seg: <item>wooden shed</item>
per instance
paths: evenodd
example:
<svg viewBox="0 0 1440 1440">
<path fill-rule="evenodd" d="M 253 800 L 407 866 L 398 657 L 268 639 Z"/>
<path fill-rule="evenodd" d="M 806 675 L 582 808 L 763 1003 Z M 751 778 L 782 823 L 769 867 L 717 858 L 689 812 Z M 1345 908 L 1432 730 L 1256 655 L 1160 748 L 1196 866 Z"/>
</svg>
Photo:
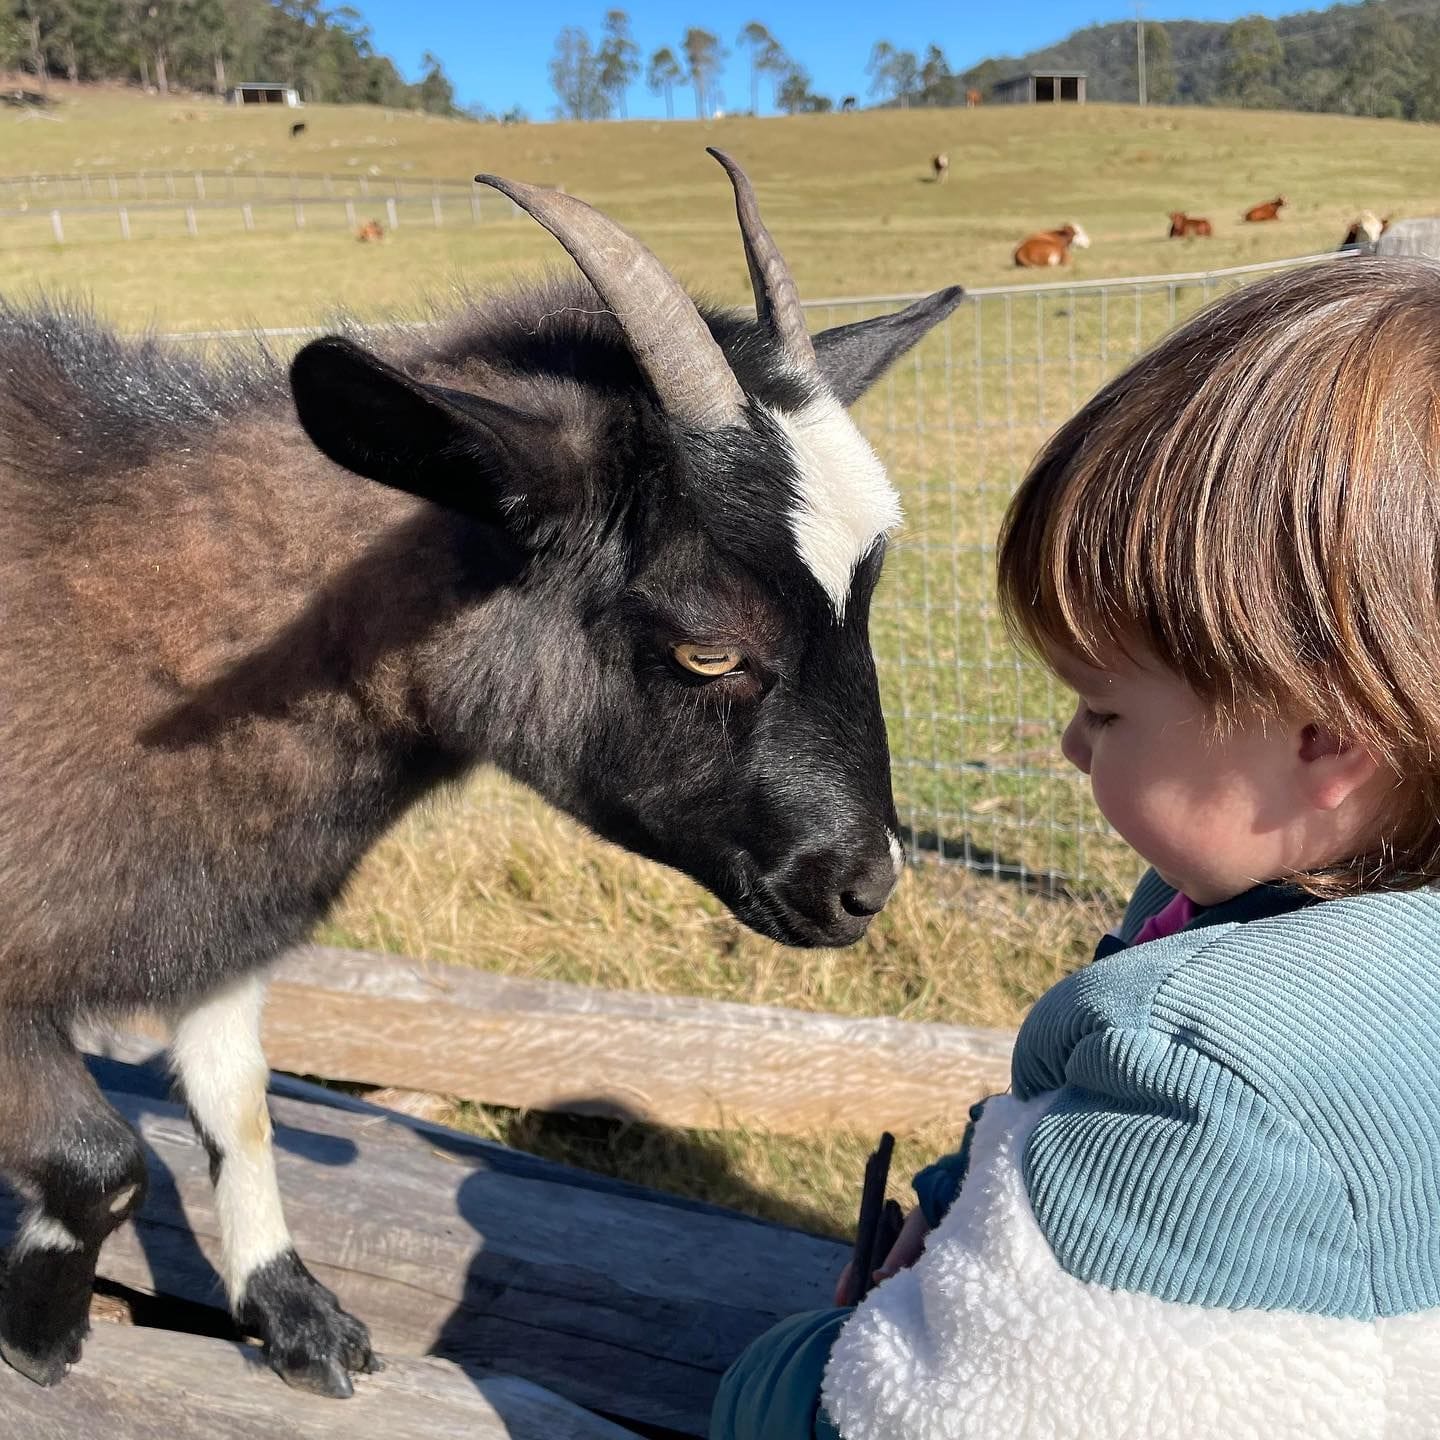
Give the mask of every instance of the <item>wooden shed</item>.
<svg viewBox="0 0 1440 1440">
<path fill-rule="evenodd" d="M 1074 70 L 1034 70 L 997 83 L 992 92 L 992 98 L 997 103 L 1085 103 L 1087 72 Z"/>
</svg>

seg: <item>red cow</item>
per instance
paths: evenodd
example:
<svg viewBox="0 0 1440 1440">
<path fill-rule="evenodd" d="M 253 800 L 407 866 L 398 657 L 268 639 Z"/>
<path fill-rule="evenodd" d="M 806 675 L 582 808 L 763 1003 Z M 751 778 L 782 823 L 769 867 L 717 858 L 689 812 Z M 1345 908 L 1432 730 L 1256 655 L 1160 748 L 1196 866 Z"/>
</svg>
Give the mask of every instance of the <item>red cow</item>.
<svg viewBox="0 0 1440 1440">
<path fill-rule="evenodd" d="M 1192 217 L 1183 212 L 1171 212 L 1169 217 L 1170 221 L 1169 238 L 1204 237 L 1212 237 L 1212 226 L 1210 220 L 1200 217 Z"/>
<path fill-rule="evenodd" d="M 1279 216 L 1279 211 L 1287 202 L 1285 196 L 1281 195 L 1274 200 L 1253 206 L 1246 211 L 1243 218 L 1247 222 L 1265 222 L 1277 220 Z"/>
</svg>

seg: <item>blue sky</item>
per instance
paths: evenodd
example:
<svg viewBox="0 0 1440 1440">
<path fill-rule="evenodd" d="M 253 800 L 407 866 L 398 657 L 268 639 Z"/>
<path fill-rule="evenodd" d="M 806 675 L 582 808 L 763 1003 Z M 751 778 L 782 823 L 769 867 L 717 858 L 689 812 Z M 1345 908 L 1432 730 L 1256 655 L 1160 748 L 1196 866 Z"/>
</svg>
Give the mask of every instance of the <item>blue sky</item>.
<svg viewBox="0 0 1440 1440">
<path fill-rule="evenodd" d="M 442 58 L 462 103 L 482 103 L 494 111 L 521 104 L 534 120 L 550 118 L 555 100 L 546 68 L 560 29 L 573 25 L 586 29 L 597 44 L 604 13 L 609 8 L 626 8 L 643 60 L 663 44 L 677 50 L 685 29 L 696 24 L 717 33 L 731 52 L 721 84 L 729 109 L 749 108 L 748 59 L 734 42 L 745 22 L 759 18 L 810 74 L 816 91 L 836 97 L 850 92 L 865 100 L 869 82 L 864 70 L 873 42 L 883 38 L 920 54 L 931 41 L 941 46 L 953 69 L 964 69 L 991 54 L 1018 54 L 1058 40 L 1080 26 L 1134 17 L 1133 5 L 1123 0 L 1029 0 L 1023 5 L 927 0 L 733 0 L 651 1 L 504 0 L 494 5 L 475 0 L 353 0 L 373 30 L 375 49 L 392 57 L 409 79 L 419 78 L 421 53 L 430 48 Z M 1152 19 L 1233 19 L 1258 12 L 1274 16 L 1307 7 L 1252 0 L 1146 0 L 1145 14 Z M 628 96 L 631 116 L 664 116 L 664 100 L 647 92 L 643 74 Z M 676 116 L 694 116 L 693 91 L 676 94 Z M 761 110 L 770 111 L 768 90 L 762 80 Z"/>
</svg>

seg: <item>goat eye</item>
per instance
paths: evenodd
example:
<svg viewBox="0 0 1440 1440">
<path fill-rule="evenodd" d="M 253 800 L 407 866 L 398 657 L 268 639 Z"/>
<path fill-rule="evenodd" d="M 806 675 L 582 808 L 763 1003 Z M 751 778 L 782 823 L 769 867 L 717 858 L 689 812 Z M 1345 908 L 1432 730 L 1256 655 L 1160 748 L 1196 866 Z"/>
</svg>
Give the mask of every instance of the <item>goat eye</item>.
<svg viewBox="0 0 1440 1440">
<path fill-rule="evenodd" d="M 742 668 L 743 658 L 740 652 L 732 647 L 721 645 L 711 645 L 695 642 L 683 642 L 672 647 L 672 656 L 681 667 L 695 674 L 707 677 L 717 677 L 732 673 Z"/>
</svg>

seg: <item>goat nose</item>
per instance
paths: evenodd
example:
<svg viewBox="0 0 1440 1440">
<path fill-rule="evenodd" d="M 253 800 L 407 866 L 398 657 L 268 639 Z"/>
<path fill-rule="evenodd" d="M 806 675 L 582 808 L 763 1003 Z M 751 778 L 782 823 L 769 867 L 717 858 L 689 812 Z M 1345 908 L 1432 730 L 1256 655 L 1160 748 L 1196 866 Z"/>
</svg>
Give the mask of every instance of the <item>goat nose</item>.
<svg viewBox="0 0 1440 1440">
<path fill-rule="evenodd" d="M 894 890 L 898 879 L 898 868 L 891 853 L 887 852 L 868 861 L 844 882 L 840 896 L 841 907 L 851 916 L 868 917 L 878 914 L 884 907 Z"/>
</svg>

